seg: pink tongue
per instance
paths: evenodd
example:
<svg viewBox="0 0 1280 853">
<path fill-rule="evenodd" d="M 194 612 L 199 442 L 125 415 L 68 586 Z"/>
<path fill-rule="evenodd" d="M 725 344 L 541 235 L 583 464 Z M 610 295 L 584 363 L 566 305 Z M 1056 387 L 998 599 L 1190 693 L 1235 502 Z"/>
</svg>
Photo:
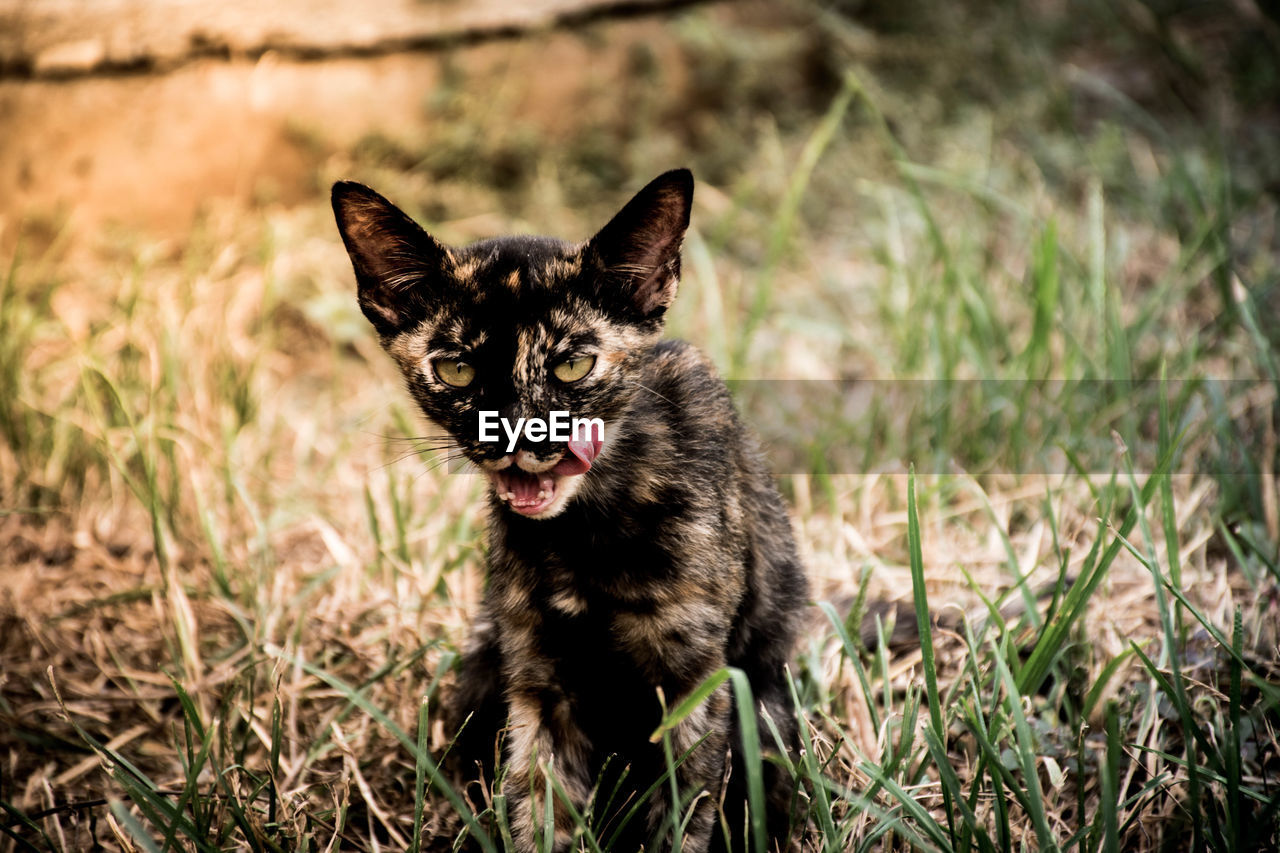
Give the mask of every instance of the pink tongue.
<svg viewBox="0 0 1280 853">
<path fill-rule="evenodd" d="M 603 441 L 596 439 L 579 440 L 575 439 L 568 442 L 568 452 L 552 470 L 555 474 L 567 476 L 579 475 L 589 470 L 594 460 L 599 454 Z"/>
</svg>

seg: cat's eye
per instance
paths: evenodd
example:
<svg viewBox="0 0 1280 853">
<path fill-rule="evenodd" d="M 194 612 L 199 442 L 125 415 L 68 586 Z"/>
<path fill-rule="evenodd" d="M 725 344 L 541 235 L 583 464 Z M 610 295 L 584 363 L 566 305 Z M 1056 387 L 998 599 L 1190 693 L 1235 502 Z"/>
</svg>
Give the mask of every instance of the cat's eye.
<svg viewBox="0 0 1280 853">
<path fill-rule="evenodd" d="M 554 366 L 553 371 L 556 378 L 562 382 L 569 383 L 577 382 L 589 374 L 596 362 L 596 357 L 592 355 L 581 355 L 560 362 Z"/>
<path fill-rule="evenodd" d="M 433 368 L 438 378 L 447 385 L 460 388 L 468 386 L 473 380 L 475 376 L 475 369 L 470 365 L 459 359 L 441 359 L 433 362 Z"/>
</svg>

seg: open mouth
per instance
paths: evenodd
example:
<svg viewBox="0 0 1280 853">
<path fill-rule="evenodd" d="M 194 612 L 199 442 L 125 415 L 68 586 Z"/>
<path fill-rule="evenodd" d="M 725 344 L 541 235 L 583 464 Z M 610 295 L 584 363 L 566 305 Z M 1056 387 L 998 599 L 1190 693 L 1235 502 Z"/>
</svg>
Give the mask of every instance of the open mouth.
<svg viewBox="0 0 1280 853">
<path fill-rule="evenodd" d="M 600 449 L 603 442 L 599 440 L 569 441 L 568 450 L 560 460 L 548 470 L 536 473 L 527 471 L 513 464 L 502 470 L 488 472 L 498 498 L 507 503 L 516 513 L 535 518 L 552 508 L 562 491 L 562 485 L 566 478 L 579 476 L 589 470 Z"/>
<path fill-rule="evenodd" d="M 529 516 L 535 516 L 549 508 L 556 498 L 558 491 L 558 482 L 562 477 L 549 471 L 536 474 L 512 466 L 501 471 L 490 473 L 497 496 L 518 513 Z"/>
</svg>

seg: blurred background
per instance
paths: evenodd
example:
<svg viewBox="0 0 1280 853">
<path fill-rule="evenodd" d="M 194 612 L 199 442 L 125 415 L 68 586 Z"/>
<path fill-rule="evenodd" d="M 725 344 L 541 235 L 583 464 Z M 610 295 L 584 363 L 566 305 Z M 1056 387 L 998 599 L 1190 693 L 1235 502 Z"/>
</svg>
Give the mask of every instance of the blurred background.
<svg viewBox="0 0 1280 853">
<path fill-rule="evenodd" d="M 0 802 L 10 809 L 0 849 L 76 849 L 85 838 L 123 849 L 158 826 L 235 845 L 406 846 L 414 830 L 413 762 L 394 733 L 415 730 L 420 699 L 439 687 L 482 591 L 484 509 L 477 478 L 449 475 L 413 442 L 425 430 L 355 303 L 353 277 L 328 207 L 332 181 L 356 179 L 387 195 L 447 243 L 523 231 L 583 240 L 661 170 L 688 165 L 698 180 L 682 288 L 667 327 L 710 353 L 766 436 L 819 596 L 857 630 L 867 602 L 911 597 L 906 469 L 918 470 L 924 576 L 932 600 L 967 612 L 1020 599 L 1030 620 L 1005 648 L 1049 635 L 1050 687 L 1018 681 L 1039 716 L 1037 754 L 1055 757 L 1044 794 L 1064 837 L 1086 826 L 1132 846 L 1172 844 L 1220 812 L 1218 849 L 1247 849 L 1275 826 L 1274 786 L 1242 800 L 1239 779 L 1276 779 L 1275 699 L 1263 689 L 1228 707 L 1227 640 L 1238 607 L 1248 665 L 1275 681 L 1278 560 L 1276 392 L 1280 369 L 1280 13 L 1273 0 L 959 0 L 623 0 L 411 0 L 194 3 L 184 0 L 0 0 L 0 733 Z M 804 698 L 852 790 L 867 789 L 856 758 L 893 741 L 877 724 L 900 719 L 919 651 L 861 676 L 821 615 L 799 666 Z M 1117 745 L 1142 743 L 1187 760 L 1132 760 L 1127 800 L 1095 779 L 1106 746 L 1076 738 L 1086 722 L 1102 733 L 1112 707 Z M 1135 636 L 1168 673 L 1189 659 L 1204 702 L 1185 714 L 1148 712 L 1159 683 L 1127 644 Z M 1201 787 L 1183 785 L 1195 722 L 1246 764 Z M 1060 632 L 1041 636 L 1034 589 L 1063 589 L 1088 579 Z M 833 813 L 841 841 L 879 839 L 852 795 Z M 1026 803 L 999 814 L 1010 838 L 1047 839 Z M 1150 566 L 1162 567 L 1188 596 L 1171 618 Z M 927 763 L 885 761 L 886 773 L 914 792 Z M 989 696 L 995 670 L 955 668 Z M 917 812 L 896 837 L 929 847 Z M 935 787 L 917 793 L 926 810 L 940 807 Z M 188 788 L 187 811 L 160 806 Z"/>
</svg>

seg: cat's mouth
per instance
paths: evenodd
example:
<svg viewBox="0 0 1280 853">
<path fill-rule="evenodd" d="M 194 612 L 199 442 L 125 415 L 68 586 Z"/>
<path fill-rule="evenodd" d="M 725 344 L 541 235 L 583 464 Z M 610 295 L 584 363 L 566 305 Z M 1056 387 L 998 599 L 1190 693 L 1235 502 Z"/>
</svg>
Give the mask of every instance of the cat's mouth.
<svg viewBox="0 0 1280 853">
<path fill-rule="evenodd" d="M 566 488 L 567 481 L 588 471 L 599 454 L 603 441 L 591 439 L 570 441 L 562 458 L 548 469 L 535 472 L 526 470 L 516 463 L 499 470 L 491 470 L 487 472 L 492 482 L 497 496 L 519 514 L 535 518 L 551 517 L 560 511 L 575 488 Z"/>
</svg>

